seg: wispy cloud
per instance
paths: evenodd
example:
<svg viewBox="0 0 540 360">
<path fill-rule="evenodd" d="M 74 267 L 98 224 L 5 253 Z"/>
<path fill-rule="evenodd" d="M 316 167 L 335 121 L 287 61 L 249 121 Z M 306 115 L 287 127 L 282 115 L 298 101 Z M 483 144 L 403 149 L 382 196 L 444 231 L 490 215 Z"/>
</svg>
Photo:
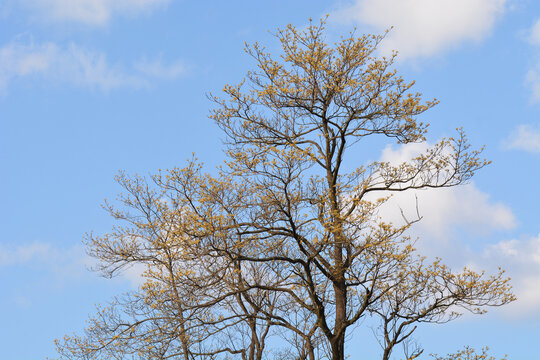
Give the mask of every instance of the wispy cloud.
<svg viewBox="0 0 540 360">
<path fill-rule="evenodd" d="M 503 146 L 508 149 L 512 149 L 523 150 L 529 152 L 536 153 L 540 153 L 540 126 L 535 127 L 530 125 L 520 125 L 511 133 L 508 139 L 503 142 Z"/>
<path fill-rule="evenodd" d="M 101 26 L 107 24 L 113 16 L 120 15 L 135 15 L 147 13 L 158 7 L 167 5 L 171 0 L 23 0 L 21 3 L 24 8 L 30 11 L 33 15 L 46 21 L 64 21 L 75 22 L 93 26 Z"/>
<path fill-rule="evenodd" d="M 15 247 L 7 247 L 0 244 L 0 268 L 15 265 L 19 265 L 34 262 L 55 262 L 58 258 L 58 253 L 49 244 L 36 242 L 36 243 L 27 244 Z"/>
<path fill-rule="evenodd" d="M 44 242 L 34 242 L 11 246 L 0 244 L 0 271 L 4 268 L 18 267 L 23 268 L 40 269 L 40 271 L 53 274 L 51 281 L 64 281 L 70 279 L 79 279 L 88 274 L 88 268 L 95 263 L 93 259 L 86 255 L 82 246 L 78 245 L 67 248 L 62 248 L 54 246 L 50 243 Z"/>
<path fill-rule="evenodd" d="M 467 41 L 479 41 L 489 35 L 498 17 L 506 11 L 506 0 L 355 0 L 353 4 L 338 11 L 333 15 L 339 19 L 373 27 L 377 31 L 381 32 L 393 26 L 394 28 L 381 45 L 381 50 L 385 55 L 394 50 L 398 50 L 401 58 L 428 57 L 445 51 Z"/>
<path fill-rule="evenodd" d="M 172 79 L 176 78 L 185 73 L 187 69 L 185 65 L 182 61 L 178 60 L 170 64 L 165 64 L 160 57 L 160 58 L 154 60 L 150 60 L 144 59 L 134 64 L 134 68 L 140 72 L 140 73 L 148 75 L 148 76 L 160 79 Z"/>
<path fill-rule="evenodd" d="M 530 68 L 526 73 L 525 82 L 527 86 L 529 86 L 532 92 L 531 97 L 532 102 L 540 102 L 540 61 L 536 61 L 538 62 Z M 540 19 L 537 19 L 529 31 L 527 39 L 528 41 L 536 51 L 537 53 L 540 46 Z"/>
<path fill-rule="evenodd" d="M 52 283 L 56 281 L 69 281 L 94 278 L 99 274 L 93 274 L 89 270 L 96 267 L 96 260 L 85 253 L 83 245 L 77 245 L 67 248 L 62 248 L 46 242 L 34 242 L 13 246 L 9 246 L 0 244 L 0 271 L 4 268 L 11 268 L 13 267 L 39 269 L 41 273 L 45 273 L 53 275 L 52 277 L 48 276 L 46 280 Z M 141 274 L 147 269 L 143 266 L 135 266 L 127 268 L 121 272 L 119 278 L 123 280 L 127 280 L 134 289 L 139 286 L 145 281 Z"/>
<path fill-rule="evenodd" d="M 540 19 L 537 19 L 530 30 L 528 38 L 528 40 L 531 44 L 536 45 L 540 45 Z"/>
<path fill-rule="evenodd" d="M 161 59 L 150 62 L 137 62 L 132 66 L 127 68 L 119 64 L 111 64 L 104 53 L 90 50 L 73 44 L 63 47 L 51 42 L 37 44 L 30 40 L 24 41 L 18 39 L 0 48 L 0 91 L 5 93 L 12 82 L 26 78 L 57 83 L 65 83 L 75 86 L 108 91 L 120 88 L 140 88 L 150 85 L 154 79 L 174 79 L 183 74 L 185 67 L 181 66 L 179 61 L 175 61 L 171 64 L 164 64 Z"/>
</svg>

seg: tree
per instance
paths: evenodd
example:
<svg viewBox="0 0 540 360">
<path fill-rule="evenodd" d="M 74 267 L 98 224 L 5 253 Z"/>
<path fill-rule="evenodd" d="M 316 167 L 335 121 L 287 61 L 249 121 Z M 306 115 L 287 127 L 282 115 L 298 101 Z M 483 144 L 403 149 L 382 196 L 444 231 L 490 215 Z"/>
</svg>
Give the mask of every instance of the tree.
<svg viewBox="0 0 540 360">
<path fill-rule="evenodd" d="M 277 33 L 284 53 L 276 59 L 257 43 L 246 48 L 258 66 L 240 85 L 224 87 L 224 98 L 209 96 L 216 105 L 210 116 L 225 133 L 227 161 L 216 175 L 207 174 L 196 160 L 189 161 L 186 167 L 158 172 L 151 180 L 119 174 L 118 181 L 125 190 L 118 208 L 107 205 L 109 213 L 124 224 L 105 236 L 88 236 L 89 253 L 100 261 L 100 270 L 111 276 L 134 264 L 145 264 L 145 283 L 138 292 L 115 300 L 110 307 L 100 310 L 82 337 L 67 337 L 58 343 L 59 352 L 66 358 L 88 359 L 165 358 L 200 359 L 344 359 L 347 332 L 365 318 L 377 319 L 381 323 L 375 334 L 382 348 L 382 360 L 388 360 L 397 344 L 409 344 L 419 323 L 443 323 L 460 316 L 460 308 L 482 314 L 487 306 L 499 306 L 515 300 L 503 271 L 490 276 L 467 269 L 455 273 L 438 259 L 430 263 L 416 253 L 413 240 L 404 233 L 421 217 L 394 225 L 379 217 L 379 210 L 392 193 L 418 189 L 453 187 L 464 183 L 488 162 L 479 158 L 481 150 L 472 150 L 462 130 L 454 138 L 444 139 L 419 156 L 398 166 L 383 162 L 347 165 L 359 158 L 356 145 L 370 135 L 404 144 L 425 140 L 427 126 L 415 118 L 437 104 L 436 100 L 423 102 L 419 93 L 410 92 L 413 84 L 404 81 L 392 67 L 396 56 L 378 58 L 375 51 L 385 35 L 347 36 L 331 47 L 324 40 L 324 21 L 301 32 L 291 25 Z M 414 359 L 423 352 L 420 347 L 407 348 L 406 359 Z M 276 346 L 276 336 L 287 340 Z"/>
<path fill-rule="evenodd" d="M 435 355 L 431 355 L 437 360 L 497 360 L 491 356 L 487 353 L 488 349 L 487 347 L 481 349 L 482 353 L 478 353 L 472 348 L 466 346 L 463 350 L 458 351 L 458 352 L 453 354 L 449 354 L 444 357 L 440 357 Z M 500 360 L 507 360 L 506 356 Z"/>
</svg>

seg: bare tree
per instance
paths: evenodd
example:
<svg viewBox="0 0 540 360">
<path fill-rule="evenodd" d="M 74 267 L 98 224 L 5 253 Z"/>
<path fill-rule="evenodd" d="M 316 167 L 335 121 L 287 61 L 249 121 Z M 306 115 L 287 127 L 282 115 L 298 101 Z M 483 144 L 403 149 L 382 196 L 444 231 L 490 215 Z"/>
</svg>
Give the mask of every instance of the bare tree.
<svg viewBox="0 0 540 360">
<path fill-rule="evenodd" d="M 422 323 L 443 323 L 460 316 L 459 308 L 482 314 L 486 306 L 499 306 L 515 300 L 503 271 L 489 277 L 466 269 L 456 274 L 439 260 L 429 263 L 417 254 L 405 232 L 420 218 L 394 225 L 379 217 L 379 210 L 392 192 L 458 186 L 468 180 L 488 162 L 479 158 L 480 150 L 471 150 L 463 131 L 459 130 L 456 138 L 444 139 L 412 160 L 396 166 L 385 162 L 361 163 L 362 155 L 356 145 L 370 135 L 405 143 L 423 141 L 427 126 L 415 118 L 435 105 L 437 101 L 422 102 L 420 94 L 411 92 L 413 84 L 405 82 L 392 67 L 395 57 L 379 58 L 374 53 L 384 36 L 350 34 L 331 47 L 324 40 L 324 21 L 301 32 L 292 26 L 277 32 L 284 53 L 276 59 L 257 43 L 246 48 L 258 66 L 240 85 L 224 87 L 224 98 L 210 96 L 216 105 L 210 116 L 225 133 L 228 159 L 217 175 L 206 174 L 195 160 L 185 167 L 161 172 L 150 181 L 120 175 L 119 181 L 126 191 L 120 209 L 108 207 L 112 215 L 126 224 L 107 235 L 87 239 L 91 255 L 100 259 L 104 273 L 112 275 L 127 265 L 146 264 L 146 284 L 126 301 L 113 303 L 110 311 L 100 312 L 83 338 L 68 338 L 58 346 L 66 358 L 123 358 L 244 359 L 287 358 L 344 360 L 347 331 L 367 316 L 381 320 L 376 336 L 383 350 L 381 359 L 388 360 L 397 344 L 410 344 L 415 330 Z M 407 348 L 406 358 L 413 359 L 423 353 L 421 347 Z M 281 335 L 290 344 L 274 340 Z"/>
</svg>

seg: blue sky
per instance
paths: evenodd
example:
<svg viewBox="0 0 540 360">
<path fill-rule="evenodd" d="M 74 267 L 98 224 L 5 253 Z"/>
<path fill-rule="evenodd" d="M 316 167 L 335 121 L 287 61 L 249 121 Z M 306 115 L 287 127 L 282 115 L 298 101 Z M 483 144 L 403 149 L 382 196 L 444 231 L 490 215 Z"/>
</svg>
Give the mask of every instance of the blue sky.
<svg viewBox="0 0 540 360">
<path fill-rule="evenodd" d="M 112 177 L 120 170 L 146 175 L 163 168 L 182 166 L 194 153 L 211 168 L 223 160 L 220 132 L 207 117 L 211 105 L 205 94 L 218 93 L 226 83 L 237 83 L 254 64 L 243 51 L 244 43 L 257 41 L 277 52 L 278 43 L 269 32 L 290 23 L 300 27 L 328 13 L 329 41 L 357 26 L 360 32 L 381 32 L 394 25 L 381 47 L 381 55 L 395 48 L 400 52 L 397 68 L 427 99 L 438 98 L 441 104 L 422 116 L 422 121 L 431 123 L 428 143 L 453 134 L 456 127 L 463 126 L 473 144 L 486 147 L 485 156 L 494 163 L 479 172 L 471 183 L 460 188 L 416 194 L 424 220 L 412 233 L 420 237 L 418 248 L 429 256 L 440 256 L 455 269 L 467 265 L 493 272 L 500 265 L 509 272 L 519 301 L 481 316 L 466 316 L 448 325 L 424 327 L 417 334 L 427 353 L 455 351 L 463 345 L 488 346 L 498 355 L 508 354 L 515 360 L 532 359 L 537 353 L 536 343 L 540 328 L 540 167 L 540 3 L 530 0 L 416 0 L 284 1 L 66 0 L 0 0 L 0 217 L 3 231 L 0 237 L 1 324 L 0 329 L 1 359 L 28 360 L 55 356 L 53 339 L 82 330 L 95 305 L 138 286 L 136 270 L 109 281 L 87 270 L 93 263 L 85 254 L 82 239 L 86 232 L 105 233 L 114 223 L 100 207 L 104 199 L 114 199 L 120 189 Z M 425 143 L 406 146 L 388 145 L 365 152 L 371 159 L 404 160 L 421 150 Z M 378 352 L 376 347 L 364 345 L 363 335 L 351 340 L 350 354 Z M 415 194 L 405 194 L 394 200 L 411 205 Z M 387 216 L 396 216 L 389 208 Z"/>
</svg>

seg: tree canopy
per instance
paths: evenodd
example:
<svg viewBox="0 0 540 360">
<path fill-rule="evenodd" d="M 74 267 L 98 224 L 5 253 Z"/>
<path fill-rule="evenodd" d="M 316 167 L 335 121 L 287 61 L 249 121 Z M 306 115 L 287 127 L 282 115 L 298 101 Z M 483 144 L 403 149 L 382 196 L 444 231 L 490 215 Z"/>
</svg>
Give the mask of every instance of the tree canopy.
<svg viewBox="0 0 540 360">
<path fill-rule="evenodd" d="M 212 175 L 196 160 L 189 161 L 185 167 L 161 171 L 150 179 L 122 174 L 117 178 L 124 191 L 119 205 L 105 207 L 121 224 L 106 235 L 87 237 L 88 252 L 99 260 L 99 270 L 110 277 L 135 264 L 145 266 L 144 284 L 139 290 L 119 297 L 96 314 L 83 335 L 58 340 L 58 349 L 63 358 L 84 359 L 310 359 L 345 359 L 347 335 L 366 317 L 379 323 L 373 341 L 380 342 L 382 360 L 389 360 L 397 346 L 405 344 L 405 359 L 415 359 L 424 350 L 411 339 L 421 323 L 443 323 L 457 318 L 463 310 L 481 314 L 487 306 L 500 306 L 515 299 L 503 270 L 490 276 L 467 269 L 455 273 L 439 259 L 430 262 L 418 254 L 406 232 L 420 217 L 394 224 L 381 217 L 379 210 L 394 192 L 457 186 L 464 183 L 488 163 L 469 144 L 462 129 L 454 137 L 441 140 L 416 158 L 398 165 L 380 161 L 364 162 L 357 145 L 370 135 L 402 144 L 423 141 L 428 127 L 416 118 L 437 104 L 437 100 L 423 101 L 421 94 L 412 91 L 414 83 L 404 81 L 393 67 L 396 54 L 384 59 L 375 51 L 385 35 L 350 35 L 329 46 L 325 39 L 325 21 L 300 30 L 290 25 L 275 34 L 282 46 L 282 55 L 275 57 L 257 43 L 245 48 L 257 65 L 239 85 L 225 85 L 222 96 L 209 96 L 215 105 L 210 116 L 224 133 L 227 161 Z"/>
</svg>

